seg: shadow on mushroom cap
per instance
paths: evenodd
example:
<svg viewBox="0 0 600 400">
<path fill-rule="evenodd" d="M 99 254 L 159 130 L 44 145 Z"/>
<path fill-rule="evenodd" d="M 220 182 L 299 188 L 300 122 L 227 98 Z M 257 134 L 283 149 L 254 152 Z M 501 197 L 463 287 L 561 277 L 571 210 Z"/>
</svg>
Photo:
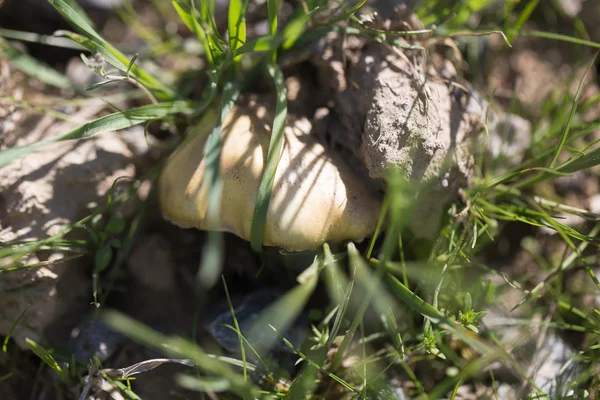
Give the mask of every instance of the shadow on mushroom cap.
<svg viewBox="0 0 600 400">
<path fill-rule="evenodd" d="M 356 178 L 340 156 L 327 150 L 311 135 L 296 136 L 290 126 L 285 128 L 282 154 L 279 161 L 266 221 L 263 244 L 267 246 L 277 246 L 290 251 L 299 251 L 316 249 L 324 242 L 360 241 L 374 232 L 380 209 L 380 201 Z M 164 217 L 180 227 L 193 227 L 204 230 L 228 231 L 249 240 L 256 199 L 268 151 L 270 136 L 269 125 L 273 119 L 264 104 L 256 103 L 245 105 L 235 106 L 224 120 L 221 134 L 222 148 L 220 164 L 220 172 L 223 185 L 220 220 L 218 224 L 212 224 L 207 221 L 207 198 L 208 188 L 203 179 L 205 172 L 204 146 L 214 123 L 206 123 L 204 128 L 177 150 L 168 161 L 160 178 L 159 199 Z"/>
</svg>

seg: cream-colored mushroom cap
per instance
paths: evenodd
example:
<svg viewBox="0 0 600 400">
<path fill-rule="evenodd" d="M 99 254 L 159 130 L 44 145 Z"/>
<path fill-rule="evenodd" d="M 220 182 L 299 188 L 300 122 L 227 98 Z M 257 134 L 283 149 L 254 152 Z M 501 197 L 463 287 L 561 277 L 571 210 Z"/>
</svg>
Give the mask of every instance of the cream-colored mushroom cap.
<svg viewBox="0 0 600 400">
<path fill-rule="evenodd" d="M 291 129 L 285 129 L 283 148 L 278 165 L 265 224 L 263 244 L 267 246 L 277 246 L 290 251 L 314 250 L 325 242 L 360 241 L 374 232 L 381 204 L 354 175 L 341 157 L 335 154 L 331 154 L 310 135 L 296 136 Z M 256 200 L 269 146 L 270 132 L 266 108 L 261 106 L 235 106 L 223 121 L 221 137 L 222 145 L 220 171 L 223 187 L 221 206 L 221 216 L 218 226 L 212 226 L 207 219 L 207 184 L 202 181 L 205 171 L 204 149 L 208 134 L 199 134 L 189 140 L 168 160 L 159 181 L 159 198 L 164 218 L 181 227 L 193 227 L 204 230 L 229 231 L 249 241 Z"/>
</svg>

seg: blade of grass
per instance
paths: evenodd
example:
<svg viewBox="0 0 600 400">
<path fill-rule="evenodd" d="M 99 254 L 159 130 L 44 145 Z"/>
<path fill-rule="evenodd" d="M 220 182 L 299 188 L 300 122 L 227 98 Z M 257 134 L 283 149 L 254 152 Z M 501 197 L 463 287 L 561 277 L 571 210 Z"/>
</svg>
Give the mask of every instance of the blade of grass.
<svg viewBox="0 0 600 400">
<path fill-rule="evenodd" d="M 11 337 L 14 330 L 18 325 L 31 306 L 31 304 L 30 304 L 22 311 L 18 317 L 11 326 L 3 341 L 2 352 L 7 355 L 7 351 L 8 343 Z"/>
<path fill-rule="evenodd" d="M 209 46 L 206 34 L 194 16 L 180 4 L 178 0 L 172 0 L 173 6 L 180 17 L 190 31 L 195 33 L 203 47 L 209 64 L 213 66 L 214 62 L 212 52 Z"/>
<path fill-rule="evenodd" d="M 587 77 L 589 72 L 594 65 L 599 52 L 596 53 L 588 65 L 581 79 L 574 99 L 572 105 L 566 125 L 562 134 L 558 145 L 550 163 L 548 168 L 553 168 L 558 159 L 559 156 L 566 143 L 571 125 L 576 112 L 581 95 L 584 83 Z"/>
<path fill-rule="evenodd" d="M 254 215 L 251 227 L 251 238 L 250 238 L 252 249 L 256 252 L 261 252 L 266 219 L 270 202 L 272 190 L 278 164 L 283 146 L 284 138 L 284 131 L 287 114 L 287 91 L 283 74 L 279 67 L 274 64 L 269 64 L 267 69 L 275 84 L 277 96 L 273 126 L 266 161 L 257 196 Z"/>
<path fill-rule="evenodd" d="M 230 46 L 230 51 L 235 53 L 246 41 L 246 25 L 245 16 L 247 9 L 248 1 L 238 0 L 230 0 L 228 15 L 228 27 Z M 238 62 L 240 58 L 239 56 L 234 59 L 234 62 Z"/>
<path fill-rule="evenodd" d="M 63 377 L 63 371 L 59 364 L 56 361 L 52 355 L 43 347 L 34 341 L 26 337 L 26 342 L 28 346 L 32 351 L 35 354 L 47 365 L 53 369 L 59 376 Z"/>
<path fill-rule="evenodd" d="M 88 22 L 89 18 L 84 17 L 82 9 L 76 10 L 69 4 L 63 0 L 48 0 L 54 7 L 65 19 L 71 23 L 81 32 L 85 35 L 76 40 L 69 35 L 68 36 L 94 53 L 100 53 L 115 67 L 123 72 L 127 71 L 130 59 L 101 37 Z M 175 96 L 174 92 L 165 86 L 157 79 L 149 74 L 139 67 L 134 65 L 131 70 L 132 75 L 145 86 L 150 90 L 156 91 L 159 96 L 163 99 L 173 99 Z M 83 41 L 81 38 L 88 39 Z"/>
<path fill-rule="evenodd" d="M 134 320 L 120 313 L 113 311 L 105 311 L 103 317 L 107 324 L 115 330 L 129 337 L 138 342 L 170 355 L 173 358 L 183 358 L 191 360 L 197 368 L 206 373 L 222 377 L 228 380 L 231 385 L 231 390 L 235 393 L 246 398 L 255 398 L 258 394 L 258 390 L 252 385 L 244 380 L 243 376 L 240 375 L 231 370 L 227 364 L 206 354 L 203 349 L 191 342 L 179 337 L 165 336 Z"/>
<path fill-rule="evenodd" d="M 539 0 L 531 0 L 523 9 L 519 15 L 516 21 L 510 27 L 509 25 L 511 18 L 506 18 L 506 22 L 505 29 L 508 33 L 509 40 L 512 42 L 517 31 L 519 31 L 527 21 L 530 17 L 533 12 L 539 4 Z"/>
<path fill-rule="evenodd" d="M 4 167 L 16 159 L 21 157 L 42 147 L 49 144 L 69 140 L 73 140 L 87 138 L 102 132 L 124 129 L 141 123 L 146 121 L 159 119 L 176 114 L 193 114 L 199 110 L 193 103 L 184 101 L 177 101 L 173 102 L 166 102 L 153 105 L 149 105 L 107 115 L 87 123 L 73 130 L 68 133 L 53 139 L 47 140 L 24 146 L 11 148 L 0 151 L 0 168 Z"/>
<path fill-rule="evenodd" d="M 237 82 L 230 80 L 224 84 L 220 114 L 216 124 L 207 140 L 204 151 L 206 167 L 203 184 L 208 185 L 207 215 L 207 225 L 212 226 L 217 226 L 221 213 L 222 181 L 220 175 L 221 145 L 221 130 L 223 121 L 239 97 L 240 87 Z M 222 232 L 209 231 L 206 243 L 204 244 L 198 279 L 204 287 L 212 287 L 217 281 L 222 269 L 223 247 Z"/>
<path fill-rule="evenodd" d="M 600 49 L 600 43 L 582 39 L 573 37 L 571 36 L 548 32 L 533 30 L 521 30 L 518 34 L 526 36 L 531 36 L 555 40 L 568 42 L 581 45 Z"/>
<path fill-rule="evenodd" d="M 247 381 L 247 367 L 246 360 L 245 347 L 242 332 L 241 332 L 237 318 L 236 319 L 234 308 L 230 297 L 228 288 L 224 277 L 222 275 L 222 280 L 224 289 L 231 315 L 234 325 L 235 330 L 237 334 L 240 345 L 240 352 L 242 359 L 243 376 L 245 381 Z"/>
<path fill-rule="evenodd" d="M 263 354 L 273 347 L 278 339 L 277 337 L 270 334 L 270 326 L 275 328 L 278 332 L 284 332 L 298 317 L 315 289 L 318 282 L 319 272 L 323 266 L 323 257 L 316 257 L 315 261 L 306 269 L 310 271 L 316 266 L 316 272 L 310 274 L 307 279 L 290 290 L 272 304 L 267 307 L 255 320 L 247 335 L 249 341 L 254 347 L 259 354 Z"/>
</svg>

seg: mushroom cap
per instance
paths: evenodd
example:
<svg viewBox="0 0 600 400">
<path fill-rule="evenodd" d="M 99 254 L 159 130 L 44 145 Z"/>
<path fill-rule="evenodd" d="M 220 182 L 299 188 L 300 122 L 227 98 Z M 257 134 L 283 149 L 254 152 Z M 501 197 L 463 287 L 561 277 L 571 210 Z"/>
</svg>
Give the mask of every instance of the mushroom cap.
<svg viewBox="0 0 600 400">
<path fill-rule="evenodd" d="M 265 224 L 263 244 L 267 246 L 277 246 L 290 251 L 314 250 L 325 242 L 360 241 L 374 232 L 380 210 L 380 201 L 368 191 L 365 185 L 356 178 L 340 156 L 329 152 L 310 135 L 296 136 L 289 127 L 284 130 L 283 150 L 278 165 Z M 205 171 L 204 148 L 209 132 L 202 132 L 192 137 L 170 157 L 159 179 L 159 199 L 164 217 L 176 225 L 186 228 L 193 227 L 203 230 L 228 231 L 249 241 L 257 194 L 266 161 L 270 137 L 269 119 L 265 106 L 250 106 L 235 106 L 223 121 L 221 133 L 222 147 L 220 165 L 222 189 L 220 221 L 216 224 L 207 219 L 207 184 L 202 181 Z"/>
</svg>

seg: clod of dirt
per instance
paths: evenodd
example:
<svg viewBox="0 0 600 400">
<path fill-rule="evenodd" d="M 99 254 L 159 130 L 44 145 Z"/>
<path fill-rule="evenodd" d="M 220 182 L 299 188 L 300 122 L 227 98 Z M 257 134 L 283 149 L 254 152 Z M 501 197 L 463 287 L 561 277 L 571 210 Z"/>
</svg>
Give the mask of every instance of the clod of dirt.
<svg viewBox="0 0 600 400">
<path fill-rule="evenodd" d="M 436 231 L 443 207 L 457 192 L 459 188 L 467 186 L 471 177 L 474 163 L 470 148 L 476 135 L 483 127 L 484 108 L 466 87 L 456 82 L 456 73 L 450 63 L 434 56 L 433 66 L 428 66 L 417 52 L 412 61 L 402 52 L 385 44 L 350 38 L 345 41 L 331 34 L 324 52 L 315 56 L 312 61 L 318 68 L 320 80 L 326 91 L 332 94 L 335 123 L 330 133 L 334 141 L 348 148 L 363 162 L 372 178 L 385 180 L 390 167 L 400 168 L 406 178 L 421 187 L 419 206 L 411 225 L 416 234 L 428 236 Z"/>
<path fill-rule="evenodd" d="M 289 125 L 285 130 L 283 148 L 274 181 L 265 227 L 263 242 L 265 246 L 278 246 L 290 251 L 313 250 L 326 241 L 339 242 L 350 240 L 359 241 L 374 232 L 381 204 L 354 175 L 339 155 L 328 151 L 310 134 L 297 135 Z M 203 178 L 206 166 L 204 150 L 207 135 L 200 134 L 190 140 L 171 157 L 164 169 L 160 178 L 159 198 L 164 217 L 179 226 L 231 232 L 249 241 L 257 194 L 265 164 L 271 134 L 268 125 L 273 118 L 268 116 L 266 107 L 257 104 L 249 106 L 238 106 L 229 113 L 223 124 L 220 172 L 223 183 L 220 220 L 217 224 L 207 219 L 207 185 Z"/>
<path fill-rule="evenodd" d="M 2 169 L 0 182 L 0 242 L 18 240 L 38 240 L 57 233 L 66 225 L 90 213 L 85 207 L 92 202 L 100 203 L 118 177 L 134 177 L 135 169 L 131 162 L 131 153 L 115 133 L 105 133 L 93 139 L 76 142 L 64 142 L 52 145 L 21 159 Z M 21 261 L 27 264 L 44 263 L 42 266 L 3 274 L 0 280 L 0 335 L 6 335 L 22 312 L 27 311 L 11 336 L 22 347 L 26 346 L 24 339 L 28 337 L 37 340 L 47 326 L 74 304 L 88 304 L 89 280 L 83 267 L 61 259 L 60 255 L 41 252 Z M 6 142 L 20 145 L 49 138 L 68 131 L 70 126 L 43 118 L 25 116 L 12 132 L 4 131 Z"/>
</svg>

